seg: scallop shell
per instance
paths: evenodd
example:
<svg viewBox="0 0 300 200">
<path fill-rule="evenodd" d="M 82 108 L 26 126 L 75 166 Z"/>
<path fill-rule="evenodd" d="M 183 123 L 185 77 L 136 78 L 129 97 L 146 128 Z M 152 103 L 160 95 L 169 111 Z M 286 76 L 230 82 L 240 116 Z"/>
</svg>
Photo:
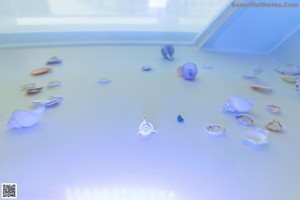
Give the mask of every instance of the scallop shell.
<svg viewBox="0 0 300 200">
<path fill-rule="evenodd" d="M 40 88 L 34 88 L 26 90 L 26 93 L 29 95 L 38 94 L 36 93 L 42 92 L 40 91 L 44 88 L 42 87 L 38 87 Z"/>
<path fill-rule="evenodd" d="M 155 130 L 151 122 L 148 121 L 144 118 L 140 125 L 139 126 L 139 130 L 138 134 L 142 135 L 143 136 L 147 136 L 153 133 L 157 133 L 158 131 Z"/>
<path fill-rule="evenodd" d="M 266 107 L 267 111 L 268 111 L 272 113 L 277 113 L 281 111 L 281 107 L 280 107 L 276 105 L 268 104 L 270 105 L 266 105 Z"/>
<path fill-rule="evenodd" d="M 50 81 L 49 83 L 48 81 L 47 87 L 50 88 L 57 87 L 62 85 L 62 81 Z"/>
<path fill-rule="evenodd" d="M 214 135 L 221 135 L 226 134 L 226 129 L 220 126 L 220 125 L 215 124 L 211 124 L 207 126 L 206 129 L 209 134 Z"/>
<path fill-rule="evenodd" d="M 261 86 L 257 85 L 253 85 L 250 87 L 254 90 L 261 92 L 267 93 L 272 92 L 272 88 L 270 87 Z"/>
<path fill-rule="evenodd" d="M 43 112 L 45 108 L 44 107 L 40 107 L 34 110 L 18 110 L 14 112 L 9 120 L 8 125 L 7 123 L 7 128 L 23 128 L 30 127 L 38 123 L 42 116 Z"/>
<path fill-rule="evenodd" d="M 282 74 L 289 75 L 300 75 L 300 67 L 295 65 L 288 65 L 281 67 L 277 68 L 277 71 Z"/>
<path fill-rule="evenodd" d="M 223 106 L 223 110 L 227 112 L 232 112 L 245 113 L 249 112 L 252 108 L 256 101 L 255 99 L 248 99 L 237 96 L 231 96 L 229 100 L 225 102 L 225 104 Z"/>
<path fill-rule="evenodd" d="M 267 129 L 274 132 L 279 132 L 283 130 L 283 126 L 282 125 L 279 121 L 275 120 L 271 121 L 273 122 L 268 123 L 265 127 Z"/>
<path fill-rule="evenodd" d="M 51 57 L 46 63 L 48 65 L 55 65 L 63 63 L 61 62 L 63 61 L 55 56 Z"/>
<path fill-rule="evenodd" d="M 194 80 L 198 72 L 198 70 L 195 64 L 190 62 L 187 63 L 182 66 L 178 67 L 177 71 L 179 75 L 180 76 L 184 78 L 186 80 Z"/>
<path fill-rule="evenodd" d="M 268 135 L 268 131 L 260 128 L 254 130 L 252 130 L 245 132 L 241 135 L 241 139 L 252 144 L 257 145 L 264 145 L 268 144 L 268 138 L 267 133 Z"/>
<path fill-rule="evenodd" d="M 238 115 L 235 117 L 237 122 L 244 125 L 251 126 L 255 124 L 255 120 L 254 119 L 251 115 L 245 114 L 241 114 L 239 115 Z"/>
<path fill-rule="evenodd" d="M 62 96 L 52 96 L 47 99 L 43 100 L 36 100 L 31 102 L 34 103 L 35 108 L 36 107 L 40 107 L 40 106 L 44 107 L 48 107 L 53 106 L 59 103 L 63 98 Z"/>
<path fill-rule="evenodd" d="M 174 59 L 173 57 L 175 50 L 173 46 L 169 44 L 170 45 L 166 45 L 161 48 L 161 53 L 165 59 L 170 60 L 170 61 Z"/>
<path fill-rule="evenodd" d="M 40 68 L 36 69 L 31 72 L 32 75 L 39 75 L 47 73 L 53 68 L 49 67 L 43 67 L 45 68 Z"/>
</svg>

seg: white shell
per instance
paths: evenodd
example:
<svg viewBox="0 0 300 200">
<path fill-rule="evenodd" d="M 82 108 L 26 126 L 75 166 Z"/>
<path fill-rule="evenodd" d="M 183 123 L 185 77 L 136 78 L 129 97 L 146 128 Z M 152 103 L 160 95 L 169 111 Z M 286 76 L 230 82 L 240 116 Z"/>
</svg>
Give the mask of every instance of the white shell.
<svg viewBox="0 0 300 200">
<path fill-rule="evenodd" d="M 241 139 L 248 142 L 252 144 L 259 145 L 263 145 L 268 144 L 268 135 L 267 137 L 268 131 L 264 129 L 258 128 L 259 129 L 252 130 L 245 132 L 241 135 Z"/>
<path fill-rule="evenodd" d="M 289 66 L 285 66 L 278 68 L 277 67 L 277 71 L 282 74 L 289 75 L 300 75 L 300 67 L 295 65 L 287 65 Z"/>
<path fill-rule="evenodd" d="M 259 66 L 254 66 L 252 72 L 249 72 L 243 73 L 243 77 L 247 79 L 252 79 L 256 78 L 257 75 L 263 72 L 263 69 Z"/>
<path fill-rule="evenodd" d="M 209 134 L 217 136 L 215 135 L 221 135 L 226 134 L 226 129 L 221 127 L 222 126 L 220 126 L 216 124 L 211 124 L 207 126 L 206 129 Z"/>
<path fill-rule="evenodd" d="M 268 111 L 272 113 L 276 113 L 280 112 L 281 109 L 282 108 L 276 105 L 268 104 L 270 105 L 266 105 L 267 112 Z"/>
<path fill-rule="evenodd" d="M 62 96 L 51 96 L 47 99 L 41 100 L 36 100 L 31 102 L 37 107 L 41 106 L 45 107 L 52 106 L 60 102 L 63 98 Z"/>
<path fill-rule="evenodd" d="M 48 82 L 47 86 L 50 88 L 57 87 L 62 85 L 62 81 L 51 81 L 49 82 Z"/>
<path fill-rule="evenodd" d="M 255 99 L 247 99 L 237 96 L 232 96 L 228 101 L 227 100 L 223 106 L 223 110 L 228 112 L 232 112 L 245 113 L 249 112 L 252 108 L 256 101 Z"/>
<path fill-rule="evenodd" d="M 237 122 L 244 125 L 251 126 L 255 124 L 255 120 L 254 119 L 251 115 L 245 114 L 241 114 L 239 115 L 238 115 L 235 117 Z"/>
<path fill-rule="evenodd" d="M 153 133 L 157 133 L 159 131 L 156 131 L 151 123 L 151 122 L 148 121 L 144 118 L 140 125 L 139 126 L 139 130 L 138 134 L 142 135 L 143 136 L 147 136 Z"/>
<path fill-rule="evenodd" d="M 14 112 L 9 120 L 8 125 L 7 123 L 7 128 L 23 128 L 30 127 L 38 123 L 42 115 L 45 108 L 44 107 L 40 107 L 34 110 L 18 110 Z"/>
<path fill-rule="evenodd" d="M 111 82 L 112 80 L 111 79 L 103 78 L 99 78 L 98 83 L 103 84 L 107 84 Z"/>
</svg>

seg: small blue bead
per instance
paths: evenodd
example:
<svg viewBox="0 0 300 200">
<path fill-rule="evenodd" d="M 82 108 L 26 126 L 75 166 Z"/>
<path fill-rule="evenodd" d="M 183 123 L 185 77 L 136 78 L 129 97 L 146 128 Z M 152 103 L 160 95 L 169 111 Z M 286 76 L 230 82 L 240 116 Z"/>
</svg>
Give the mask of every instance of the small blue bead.
<svg viewBox="0 0 300 200">
<path fill-rule="evenodd" d="M 184 120 L 181 115 L 178 115 L 177 117 L 177 121 L 181 123 L 185 122 L 184 121 Z"/>
</svg>

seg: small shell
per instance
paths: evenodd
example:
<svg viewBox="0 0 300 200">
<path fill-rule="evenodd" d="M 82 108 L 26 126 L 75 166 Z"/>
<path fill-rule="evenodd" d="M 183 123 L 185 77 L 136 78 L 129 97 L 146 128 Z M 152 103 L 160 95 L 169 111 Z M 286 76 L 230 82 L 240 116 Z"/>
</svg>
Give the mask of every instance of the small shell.
<svg viewBox="0 0 300 200">
<path fill-rule="evenodd" d="M 25 90 L 24 91 L 26 90 L 35 88 L 37 86 L 33 83 L 28 83 L 30 84 L 26 84 L 22 86 L 20 86 L 21 90 Z"/>
<path fill-rule="evenodd" d="M 8 125 L 7 123 L 7 128 L 23 128 L 30 127 L 38 123 L 42 115 L 45 108 L 44 107 L 40 107 L 34 110 L 18 110 L 14 112 L 9 120 Z"/>
<path fill-rule="evenodd" d="M 63 98 L 62 96 L 52 96 L 47 99 L 45 100 L 36 100 L 31 102 L 34 103 L 35 107 L 40 107 L 40 106 L 44 107 L 48 107 L 53 106 L 59 103 Z"/>
<path fill-rule="evenodd" d="M 99 78 L 98 83 L 103 84 L 107 84 L 111 82 L 112 80 L 111 79 L 103 78 Z"/>
<path fill-rule="evenodd" d="M 279 73 L 287 75 L 300 75 L 300 67 L 295 65 L 294 65 L 290 64 L 292 65 L 288 65 L 278 68 L 277 70 Z"/>
<path fill-rule="evenodd" d="M 282 125 L 279 121 L 275 120 L 271 121 L 273 122 L 268 123 L 265 127 L 267 129 L 274 132 L 279 132 L 283 130 L 283 126 Z"/>
<path fill-rule="evenodd" d="M 267 137 L 268 131 L 264 130 L 265 129 L 257 128 L 259 129 L 251 130 L 246 132 L 241 135 L 241 139 L 252 144 L 257 145 L 264 145 L 268 144 L 268 135 Z"/>
<path fill-rule="evenodd" d="M 251 87 L 252 89 L 260 92 L 267 93 L 272 92 L 272 88 L 263 86 L 256 85 L 252 85 Z"/>
<path fill-rule="evenodd" d="M 45 63 L 48 65 L 55 65 L 63 63 L 61 62 L 63 61 L 55 56 L 53 57 L 52 57 Z"/>
<path fill-rule="evenodd" d="M 247 113 L 248 112 L 251 110 L 256 101 L 255 99 L 248 99 L 237 96 L 231 96 L 229 100 L 225 102 L 225 104 L 223 106 L 223 110 L 227 112 Z"/>
<path fill-rule="evenodd" d="M 148 121 L 144 118 L 140 125 L 139 126 L 139 130 L 138 134 L 142 135 L 143 136 L 147 136 L 153 133 L 157 133 L 158 131 L 155 130 L 151 122 Z"/>
<path fill-rule="evenodd" d="M 299 92 L 300 90 L 300 77 L 297 77 L 296 80 L 296 88 Z"/>
<path fill-rule="evenodd" d="M 268 104 L 270 105 L 266 105 L 266 107 L 267 111 L 268 111 L 272 113 L 277 113 L 281 111 L 281 107 L 280 107 L 276 105 Z"/>
<path fill-rule="evenodd" d="M 40 91 L 44 88 L 42 87 L 38 87 L 40 88 L 34 88 L 26 90 L 26 93 L 29 95 L 38 94 L 36 93 L 42 92 Z"/>
<path fill-rule="evenodd" d="M 255 120 L 254 119 L 251 115 L 245 114 L 241 114 L 239 115 L 238 115 L 235 117 L 237 122 L 243 125 L 251 126 L 255 124 Z"/>
<path fill-rule="evenodd" d="M 49 83 L 48 81 L 47 87 L 50 88 L 57 87 L 62 85 L 62 81 L 50 81 Z"/>
<path fill-rule="evenodd" d="M 142 66 L 142 71 L 151 71 L 152 69 L 150 65 L 146 65 L 148 66 Z"/>
<path fill-rule="evenodd" d="M 226 134 L 226 129 L 221 127 L 222 126 L 220 126 L 216 124 L 211 124 L 207 126 L 206 129 L 209 134 L 214 135 L 221 135 Z"/>
<path fill-rule="evenodd" d="M 178 67 L 177 71 L 179 75 L 180 76 L 184 78 L 186 80 L 194 80 L 198 72 L 198 70 L 195 64 L 190 62 L 187 63 L 182 66 Z"/>
<path fill-rule="evenodd" d="M 184 122 L 184 118 L 180 115 L 177 116 L 177 120 L 179 123 L 183 123 Z"/>
<path fill-rule="evenodd" d="M 170 61 L 174 59 L 173 57 L 175 50 L 173 46 L 169 44 L 170 45 L 166 45 L 161 48 L 161 53 L 165 59 L 170 60 Z"/>
<path fill-rule="evenodd" d="M 282 80 L 283 80 L 289 83 L 296 83 L 296 80 L 298 76 L 294 76 L 286 75 L 287 76 L 282 76 Z"/>
<path fill-rule="evenodd" d="M 31 72 L 32 75 L 39 75 L 47 73 L 53 68 L 49 67 L 43 67 L 45 68 L 40 68 L 36 69 Z"/>
</svg>

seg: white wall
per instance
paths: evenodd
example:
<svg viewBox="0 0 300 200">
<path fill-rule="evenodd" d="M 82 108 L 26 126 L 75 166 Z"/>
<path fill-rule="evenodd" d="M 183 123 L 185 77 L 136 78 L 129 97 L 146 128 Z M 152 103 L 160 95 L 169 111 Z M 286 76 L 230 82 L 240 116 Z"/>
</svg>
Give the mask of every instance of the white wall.
<svg viewBox="0 0 300 200">
<path fill-rule="evenodd" d="M 299 50 L 300 48 L 300 28 L 296 31 L 285 41 L 272 52 L 272 56 L 281 63 L 284 64 L 289 63 L 298 64 L 299 66 L 300 62 Z"/>
<path fill-rule="evenodd" d="M 77 199 L 73 195 L 95 188 L 117 191 L 147 191 L 160 191 L 160 194 L 168 193 L 172 194 L 169 199 L 176 200 L 204 199 L 209 200 L 223 199 L 236 200 L 280 200 L 284 199 L 298 200 L 300 196 L 299 154 L 300 150 L 299 117 L 298 119 L 300 94 L 295 90 L 295 86 L 282 81 L 280 76 L 274 69 L 279 66 L 270 55 L 230 54 L 199 52 L 196 47 L 186 46 L 176 46 L 175 60 L 171 62 L 163 59 L 160 54 L 160 46 L 96 46 L 90 47 L 38 48 L 0 49 L 0 88 L 1 92 L 0 115 L 0 182 L 12 182 L 18 184 L 18 199 L 26 200 L 49 199 Z M 16 130 L 8 130 L 5 125 L 14 109 L 29 109 L 33 100 L 46 98 L 50 95 L 61 95 L 66 97 L 59 106 L 46 110 L 39 124 L 31 128 Z M 221 109 L 223 103 L 232 95 L 238 95 L 249 98 L 256 98 L 257 102 L 250 113 L 256 120 L 255 127 L 248 127 L 237 124 L 233 114 L 223 113 Z M 241 133 L 255 128 L 262 127 L 273 119 L 280 120 L 284 126 L 284 133 L 270 133 L 268 146 L 264 148 L 253 148 L 243 143 L 240 138 Z M 64 85 L 60 88 L 46 89 L 38 95 L 28 96 L 18 89 L 20 85 L 33 82 L 42 87 L 50 80 L 62 80 Z M 176 68 L 188 61 L 196 63 L 200 72 L 197 80 L 193 82 L 186 81 L 177 76 Z M 35 77 L 30 75 L 31 70 L 44 66 L 45 61 L 54 55 L 63 59 L 63 65 L 54 67 L 51 73 Z M 139 125 L 144 117 L 148 118 L 159 132 L 147 138 L 142 138 L 137 134 Z M 227 137 L 210 137 L 204 129 L 209 123 L 218 123 L 227 129 Z M 260 65 L 266 70 L 255 80 L 244 80 L 241 76 L 242 72 L 250 71 L 254 65 Z M 272 87 L 274 92 L 270 94 L 263 94 L 250 89 L 251 84 L 259 84 Z M 265 104 L 276 104 L 282 107 L 282 113 L 274 115 L 266 111 Z M 104 76 L 114 80 L 108 85 L 98 85 L 97 79 Z M 141 72 L 142 65 L 150 65 L 155 69 L 151 72 Z M 185 121 L 182 125 L 176 121 L 178 113 L 184 117 Z M 213 64 L 213 69 L 205 69 L 200 66 L 207 63 Z M 66 197 L 66 191 L 78 191 L 71 194 Z"/>
</svg>

